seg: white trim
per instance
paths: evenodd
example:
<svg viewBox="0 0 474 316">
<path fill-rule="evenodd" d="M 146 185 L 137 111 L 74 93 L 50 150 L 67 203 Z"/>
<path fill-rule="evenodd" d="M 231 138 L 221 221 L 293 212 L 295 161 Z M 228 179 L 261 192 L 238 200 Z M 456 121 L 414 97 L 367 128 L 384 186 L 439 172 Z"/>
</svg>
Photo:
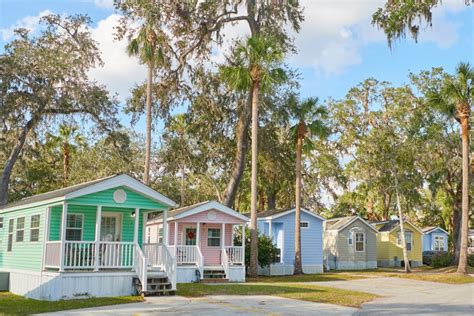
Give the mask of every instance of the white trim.
<svg viewBox="0 0 474 316">
<path fill-rule="evenodd" d="M 68 211 L 67 203 L 66 204 L 64 201 L 62 209 L 61 226 L 60 234 L 61 232 L 60 241 L 61 245 L 60 252 L 60 267 L 59 271 L 64 273 L 64 258 L 65 260 L 64 252 L 66 235 L 67 219 L 67 209 Z"/>
<path fill-rule="evenodd" d="M 355 252 L 359 252 L 360 253 L 365 252 L 366 246 L 366 235 L 364 231 L 360 231 L 354 230 L 354 238 L 353 243 Z M 357 234 L 362 234 L 363 236 L 362 245 L 363 243 L 363 250 L 357 250 Z"/>
<path fill-rule="evenodd" d="M 134 230 L 134 234 L 133 239 L 135 245 L 139 244 L 138 243 L 138 235 L 139 223 L 140 209 L 136 207 L 135 212 Z"/>
<path fill-rule="evenodd" d="M 41 271 L 44 271 L 45 267 L 46 249 L 46 244 L 48 240 L 49 242 L 49 229 L 50 223 L 51 207 L 47 207 L 45 211 L 44 221 L 43 244 L 42 260 L 42 264 Z"/>
<path fill-rule="evenodd" d="M 196 240 L 196 244 L 194 245 L 186 245 L 186 229 L 189 228 L 194 228 L 196 231 L 196 235 L 197 233 L 197 228 L 194 224 L 194 227 L 193 224 L 184 224 L 182 227 L 182 245 L 189 246 L 197 246 L 197 238 Z"/>
<path fill-rule="evenodd" d="M 117 219 L 118 221 L 116 222 L 117 234 L 119 237 L 119 241 L 122 241 L 122 234 L 123 218 L 123 214 L 125 213 L 117 212 L 112 212 L 104 211 L 102 212 L 101 213 L 101 217 L 113 217 Z M 117 240 L 113 240 L 111 241 L 115 241 Z M 101 221 L 102 223 L 102 218 Z M 101 237 L 100 235 L 99 238 Z"/>
<path fill-rule="evenodd" d="M 174 220 L 180 219 L 189 216 L 196 214 L 213 209 L 242 220 L 243 221 L 247 222 L 249 219 L 245 216 L 226 206 L 218 202 L 214 201 L 209 201 L 209 202 L 199 205 L 186 211 L 175 216 L 170 217 Z"/>
<path fill-rule="evenodd" d="M 440 230 L 448 235 L 449 235 L 449 233 L 443 229 L 438 226 L 436 227 L 435 227 L 432 229 L 423 233 L 425 235 L 432 233 L 437 230 Z"/>
<path fill-rule="evenodd" d="M 45 205 L 52 206 L 50 207 L 57 205 L 61 205 L 61 203 L 55 203 L 58 202 L 63 202 L 65 199 L 63 195 L 62 197 L 52 198 L 53 199 L 44 200 L 36 202 L 24 204 L 7 208 L 0 210 L 0 213 L 5 213 L 9 212 L 23 209 L 27 209 Z M 47 205 L 50 204 L 52 205 Z"/>
<path fill-rule="evenodd" d="M 408 224 L 413 228 L 419 232 L 420 232 L 422 236 L 424 235 L 423 231 L 408 221 L 406 220 L 403 221 L 404 224 Z M 399 220 L 398 223 L 395 227 L 390 230 L 390 233 L 394 231 L 398 228 L 399 228 L 400 224 L 399 226 Z"/>
<path fill-rule="evenodd" d="M 178 230 L 179 232 L 178 222 L 175 222 L 174 225 L 174 243 L 175 255 L 176 255 L 177 246 L 178 240 Z"/>
<path fill-rule="evenodd" d="M 359 219 L 370 228 L 377 233 L 379 232 L 376 228 L 359 216 L 357 216 L 340 228 L 336 229 L 327 229 L 329 230 L 336 231 L 340 231 L 344 229 L 354 222 L 358 219 Z M 335 220 L 337 220 L 336 218 Z"/>
<path fill-rule="evenodd" d="M 123 174 L 100 182 L 78 190 L 65 195 L 64 199 L 71 199 L 90 194 L 121 186 L 126 187 L 131 190 L 135 192 L 143 195 L 155 201 L 167 205 L 165 206 L 174 207 L 178 206 L 175 202 L 156 191 L 150 188 L 144 184 L 127 175 Z"/>
<path fill-rule="evenodd" d="M 292 213 L 296 211 L 296 208 L 294 208 L 287 211 L 269 216 L 265 217 L 263 217 L 257 218 L 260 220 L 269 220 L 278 218 Z M 306 209 L 302 208 L 300 210 L 305 213 L 323 221 L 327 221 L 326 220 L 325 218 Z"/>
<path fill-rule="evenodd" d="M 433 233 L 431 237 L 432 238 L 431 243 L 432 247 L 431 247 L 433 251 L 445 251 L 445 250 L 447 247 L 447 239 L 445 235 L 441 233 Z M 441 250 L 437 250 L 435 249 L 435 245 L 436 237 L 441 237 L 443 241 L 443 246 Z"/>
<path fill-rule="evenodd" d="M 162 238 L 164 245 L 168 246 L 169 245 L 168 238 L 168 211 L 166 208 L 163 213 L 163 225 L 162 223 L 163 231 L 163 238 Z M 159 226 L 157 226 L 157 242 L 159 239 L 159 235 L 158 237 L 159 231 Z"/>
<path fill-rule="evenodd" d="M 81 227 L 80 229 L 81 233 L 81 237 L 79 241 L 83 241 L 84 231 L 84 221 L 85 215 L 82 213 L 75 213 L 67 212 L 66 218 L 66 222 L 65 226 L 66 228 L 64 232 L 64 240 L 67 241 L 66 238 L 66 233 L 68 229 L 77 230 L 79 230 L 79 228 L 68 228 L 67 223 L 67 217 L 70 215 L 79 216 L 82 218 L 81 221 Z"/>
<path fill-rule="evenodd" d="M 206 233 L 206 246 L 209 248 L 222 248 L 222 227 L 207 227 Z M 208 240 L 209 242 L 209 235 L 208 231 L 211 229 L 218 229 L 220 232 L 220 236 L 219 241 L 220 239 L 220 245 L 218 246 L 210 246 Z M 217 239 L 217 237 L 210 237 L 213 239 Z"/>
<path fill-rule="evenodd" d="M 101 230 L 102 208 L 99 204 L 96 209 L 96 219 L 95 238 L 95 243 L 96 241 L 95 248 L 95 264 L 94 271 L 98 271 L 99 269 L 99 256 L 100 246 L 99 244 L 101 232 L 99 231 Z"/>
</svg>

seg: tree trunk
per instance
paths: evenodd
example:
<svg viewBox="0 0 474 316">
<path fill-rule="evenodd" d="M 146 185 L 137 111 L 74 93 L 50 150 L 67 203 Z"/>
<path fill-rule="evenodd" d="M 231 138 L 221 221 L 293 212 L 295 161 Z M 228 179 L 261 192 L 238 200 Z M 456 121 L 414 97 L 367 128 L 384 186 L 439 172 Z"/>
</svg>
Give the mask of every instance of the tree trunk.
<svg viewBox="0 0 474 316">
<path fill-rule="evenodd" d="M 409 261 L 408 254 L 406 247 L 405 233 L 404 224 L 403 213 L 401 205 L 400 197 L 398 187 L 398 183 L 397 174 L 395 174 L 395 188 L 396 192 L 397 206 L 399 214 L 400 232 L 400 236 L 402 245 L 404 261 L 405 271 L 405 273 L 410 273 L 411 269 Z"/>
<path fill-rule="evenodd" d="M 258 206 L 259 204 L 258 210 L 259 212 L 263 212 L 265 208 L 265 195 L 263 190 L 262 188 L 259 192 L 258 196 Z"/>
<path fill-rule="evenodd" d="M 32 117 L 27 123 L 23 129 L 20 134 L 17 142 L 15 146 L 11 152 L 5 164 L 0 177 L 0 206 L 8 204 L 8 194 L 9 182 L 12 171 L 14 166 L 25 143 L 28 134 L 38 122 L 40 119 L 41 112 L 44 108 L 44 106 L 40 106 L 39 112 L 34 113 Z"/>
<path fill-rule="evenodd" d="M 250 235 L 250 257 L 249 276 L 253 277 L 257 277 L 258 251 L 258 243 L 257 220 L 257 180 L 258 136 L 258 102 L 260 83 L 258 82 L 254 82 L 252 88 L 252 128 L 251 133 L 252 138 L 251 177 L 251 212 Z"/>
<path fill-rule="evenodd" d="M 226 188 L 224 196 L 223 204 L 229 207 L 233 205 L 238 188 L 242 178 L 245 167 L 248 148 L 248 132 L 251 119 L 252 97 L 252 92 L 249 92 L 247 99 L 243 106 L 242 110 L 239 116 L 239 120 L 237 124 L 236 137 L 237 146 L 234 160 L 232 166 L 231 176 Z"/>
<path fill-rule="evenodd" d="M 453 222 L 453 240 L 452 242 L 454 250 L 454 258 L 453 264 L 458 265 L 460 256 L 461 238 L 461 231 L 462 209 L 462 179 L 457 189 L 456 194 L 454 198 L 454 205 L 452 218 Z"/>
<path fill-rule="evenodd" d="M 267 192 L 267 209 L 270 210 L 275 209 L 276 207 L 276 192 L 272 190 L 273 191 Z"/>
<path fill-rule="evenodd" d="M 153 73 L 153 67 L 150 63 L 148 66 L 147 80 L 146 111 L 146 149 L 145 156 L 144 169 L 143 182 L 148 186 L 150 182 L 150 171 L 151 149 L 151 140 L 152 118 L 152 95 Z"/>
<path fill-rule="evenodd" d="M 69 144 L 65 141 L 63 144 L 63 169 L 64 185 L 67 185 L 68 181 L 69 171 Z"/>
<path fill-rule="evenodd" d="M 467 274 L 467 254 L 468 236 L 469 214 L 469 175 L 470 171 L 469 160 L 469 115 L 461 116 L 462 144 L 462 209 L 461 232 L 461 239 L 460 252 L 459 263 L 457 273 L 463 274 Z"/>
<path fill-rule="evenodd" d="M 180 206 L 184 206 L 185 200 L 185 181 L 184 166 L 181 166 L 181 175 L 180 192 Z"/>
<path fill-rule="evenodd" d="M 294 271 L 294 275 L 299 275 L 303 273 L 302 267 L 301 250 L 301 228 L 300 224 L 301 220 L 301 160 L 302 152 L 303 138 L 299 134 L 297 138 L 296 149 L 296 172 L 295 195 L 296 206 L 295 217 L 295 248 Z M 298 126 L 298 131 L 300 128 Z"/>
</svg>

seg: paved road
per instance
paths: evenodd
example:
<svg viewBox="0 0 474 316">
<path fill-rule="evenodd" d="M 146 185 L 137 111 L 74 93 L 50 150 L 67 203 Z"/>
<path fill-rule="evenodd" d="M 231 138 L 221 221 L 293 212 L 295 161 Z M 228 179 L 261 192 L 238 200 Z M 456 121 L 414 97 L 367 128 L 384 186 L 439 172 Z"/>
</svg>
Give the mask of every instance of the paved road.
<svg viewBox="0 0 474 316">
<path fill-rule="evenodd" d="M 354 290 L 383 295 L 384 297 L 362 305 L 362 309 L 354 313 L 356 315 L 411 315 L 415 314 L 422 315 L 474 315 L 474 284 L 453 285 L 396 278 L 387 278 L 375 278 L 346 281 L 320 282 L 314 283 L 316 284 L 344 289 Z"/>
<path fill-rule="evenodd" d="M 327 304 L 306 302 L 302 301 L 269 296 L 238 296 L 224 295 L 222 296 L 211 296 L 189 299 L 177 296 L 175 297 L 166 296 L 162 297 L 147 297 L 146 302 L 142 303 L 136 303 L 104 307 L 61 312 L 48 314 L 51 315 L 72 315 L 76 316 L 97 315 L 202 315 L 210 316 L 247 315 L 251 316 L 264 315 L 293 315 L 297 316 L 306 315 L 351 315 L 358 309 Z"/>
<path fill-rule="evenodd" d="M 212 296 L 191 299 L 180 297 L 148 297 L 144 303 L 137 303 L 71 311 L 63 311 L 52 315 L 158 315 L 204 315 L 208 316 L 243 315 L 368 315 L 474 315 L 474 284 L 452 285 L 412 280 L 397 278 L 378 278 L 373 278 L 345 281 L 317 282 L 315 284 L 345 289 L 362 291 L 382 295 L 383 297 L 363 305 L 362 309 L 358 309 L 327 304 L 307 302 L 270 296 Z"/>
</svg>

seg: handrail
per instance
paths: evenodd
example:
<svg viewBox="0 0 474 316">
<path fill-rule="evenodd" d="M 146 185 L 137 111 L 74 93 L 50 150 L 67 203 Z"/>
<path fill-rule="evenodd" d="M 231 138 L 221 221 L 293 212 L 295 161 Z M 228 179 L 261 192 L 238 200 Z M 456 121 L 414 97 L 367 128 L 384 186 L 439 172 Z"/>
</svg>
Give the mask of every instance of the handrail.
<svg viewBox="0 0 474 316">
<path fill-rule="evenodd" d="M 226 250 L 229 264 L 233 265 L 235 264 L 239 265 L 243 265 L 244 263 L 244 250 L 242 246 L 225 246 L 224 249 Z"/>
<path fill-rule="evenodd" d="M 163 269 L 167 276 L 171 284 L 173 292 L 174 291 L 176 291 L 176 276 L 177 266 L 176 259 L 171 253 L 166 245 L 163 245 L 162 249 L 163 255 L 162 254 L 163 264 Z"/>
<path fill-rule="evenodd" d="M 229 260 L 226 249 L 224 248 L 222 248 L 221 253 L 221 263 L 223 267 L 225 274 L 226 278 L 228 278 L 229 272 Z"/>
<path fill-rule="evenodd" d="M 147 289 L 147 259 L 144 254 L 142 250 L 138 244 L 135 244 L 135 271 L 141 283 L 142 287 L 142 291 L 145 292 Z"/>
<path fill-rule="evenodd" d="M 199 246 L 196 246 L 197 250 L 196 249 L 197 255 L 197 266 L 200 273 L 200 278 L 204 277 L 203 276 L 204 264 L 204 260 L 203 255 L 201 251 Z"/>
</svg>

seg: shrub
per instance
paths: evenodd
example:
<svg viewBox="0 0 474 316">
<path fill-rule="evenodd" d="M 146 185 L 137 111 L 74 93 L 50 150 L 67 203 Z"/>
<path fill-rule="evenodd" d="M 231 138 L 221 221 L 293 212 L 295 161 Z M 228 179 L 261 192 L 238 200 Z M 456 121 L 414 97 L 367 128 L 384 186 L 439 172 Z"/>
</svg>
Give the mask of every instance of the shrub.
<svg viewBox="0 0 474 316">
<path fill-rule="evenodd" d="M 446 267 L 451 265 L 453 260 L 453 256 L 451 253 L 445 252 L 436 252 L 431 259 L 431 266 L 434 268 L 439 268 Z"/>
<path fill-rule="evenodd" d="M 261 267 L 265 267 L 270 265 L 273 261 L 276 255 L 278 250 L 273 243 L 271 238 L 263 234 L 259 234 L 258 239 L 258 263 Z M 247 271 L 250 264 L 250 231 L 247 227 L 246 231 L 245 258 L 245 265 Z M 234 245 L 241 245 L 241 234 L 235 234 L 237 235 L 234 239 Z"/>
<path fill-rule="evenodd" d="M 468 264 L 469 266 L 474 267 L 474 254 L 470 254 L 469 256 L 468 254 Z"/>
</svg>

